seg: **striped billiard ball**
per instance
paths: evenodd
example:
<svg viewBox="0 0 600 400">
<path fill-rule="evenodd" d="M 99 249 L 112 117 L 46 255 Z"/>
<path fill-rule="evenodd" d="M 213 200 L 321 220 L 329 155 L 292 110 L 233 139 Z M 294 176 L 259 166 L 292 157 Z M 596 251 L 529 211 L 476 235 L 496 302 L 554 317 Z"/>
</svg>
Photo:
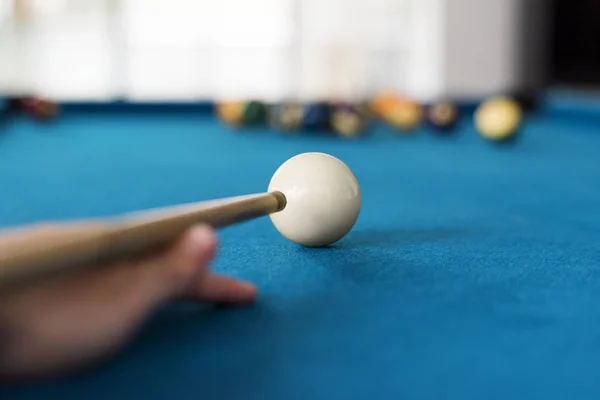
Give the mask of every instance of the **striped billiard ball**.
<svg viewBox="0 0 600 400">
<path fill-rule="evenodd" d="M 457 105 L 448 100 L 444 100 L 432 104 L 425 108 L 425 115 L 424 115 L 426 124 L 436 132 L 441 133 L 448 133 L 454 131 L 459 119 L 459 111 Z"/>
</svg>

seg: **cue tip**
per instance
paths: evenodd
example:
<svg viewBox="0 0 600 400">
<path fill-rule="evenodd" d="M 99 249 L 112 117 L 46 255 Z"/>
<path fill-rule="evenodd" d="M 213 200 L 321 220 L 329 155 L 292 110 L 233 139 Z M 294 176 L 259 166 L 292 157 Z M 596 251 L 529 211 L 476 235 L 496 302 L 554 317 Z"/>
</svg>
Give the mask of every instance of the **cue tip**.
<svg viewBox="0 0 600 400">
<path fill-rule="evenodd" d="M 282 193 L 283 192 L 277 191 L 272 192 L 278 203 L 278 205 L 277 212 L 282 211 L 287 205 L 287 199 L 285 195 Z"/>
</svg>

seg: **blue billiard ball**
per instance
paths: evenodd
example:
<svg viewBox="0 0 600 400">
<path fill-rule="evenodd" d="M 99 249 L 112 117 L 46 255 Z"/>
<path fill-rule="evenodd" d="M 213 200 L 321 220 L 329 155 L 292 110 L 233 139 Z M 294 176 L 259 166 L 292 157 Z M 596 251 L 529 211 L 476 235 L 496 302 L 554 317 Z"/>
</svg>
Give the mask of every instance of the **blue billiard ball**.
<svg viewBox="0 0 600 400">
<path fill-rule="evenodd" d="M 303 112 L 302 121 L 301 125 L 304 130 L 311 131 L 330 130 L 330 124 L 331 108 L 329 104 L 325 102 L 313 102 L 305 105 Z"/>
</svg>

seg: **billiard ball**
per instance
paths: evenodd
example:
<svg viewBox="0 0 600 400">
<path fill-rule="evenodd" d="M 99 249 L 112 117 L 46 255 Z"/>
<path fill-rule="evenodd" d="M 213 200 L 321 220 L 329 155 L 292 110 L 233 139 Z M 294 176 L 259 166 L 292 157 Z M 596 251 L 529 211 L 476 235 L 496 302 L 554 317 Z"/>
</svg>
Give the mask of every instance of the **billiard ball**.
<svg viewBox="0 0 600 400">
<path fill-rule="evenodd" d="M 240 101 L 224 101 L 216 104 L 216 112 L 220 120 L 227 125 L 232 126 L 238 126 L 243 123 L 244 111 L 244 103 Z"/>
<path fill-rule="evenodd" d="M 273 175 L 268 187 L 268 192 L 279 191 L 286 196 L 287 204 L 282 211 L 270 214 L 270 218 L 276 229 L 287 239 L 297 244 L 307 247 L 324 247 L 339 241 L 353 228 L 359 216 L 361 205 L 361 193 L 358 181 L 348 166 L 336 157 L 323 153 L 313 152 L 296 155 L 282 164 Z"/>
<path fill-rule="evenodd" d="M 309 103 L 304 106 L 301 125 L 303 130 L 310 131 L 325 131 L 330 130 L 331 106 L 326 102 L 312 102 L 314 103 Z"/>
<path fill-rule="evenodd" d="M 386 91 L 375 95 L 370 103 L 370 110 L 373 116 L 380 118 L 384 118 L 386 111 L 393 105 L 401 101 L 401 97 L 393 91 Z"/>
<path fill-rule="evenodd" d="M 34 97 L 26 98 L 21 100 L 21 108 L 26 114 L 39 121 L 47 121 L 53 119 L 58 116 L 60 108 L 58 103 L 48 100 L 40 98 Z"/>
<path fill-rule="evenodd" d="M 263 102 L 256 100 L 252 100 L 244 103 L 242 113 L 242 120 L 244 125 L 254 126 L 263 124 L 266 120 L 267 114 L 267 110 L 266 106 Z"/>
<path fill-rule="evenodd" d="M 382 110 L 383 116 L 382 115 L 383 120 L 399 132 L 408 132 L 412 131 L 418 127 L 422 121 L 423 113 L 422 107 L 416 102 L 404 98 L 403 100 L 397 101 L 388 105 Z"/>
<path fill-rule="evenodd" d="M 341 137 L 350 138 L 361 136 L 364 132 L 367 126 L 367 117 L 359 106 L 355 106 L 351 104 L 338 104 L 333 107 L 331 118 L 331 125 L 335 133 Z"/>
<path fill-rule="evenodd" d="M 450 132 L 455 128 L 459 118 L 459 112 L 457 107 L 453 102 L 446 100 L 437 102 L 425 108 L 425 120 L 428 126 L 430 126 L 435 132 L 446 133 Z"/>
<path fill-rule="evenodd" d="M 487 140 L 494 142 L 503 142 L 510 141 L 515 138 L 522 121 L 522 111 L 518 103 L 510 97 L 498 96 L 489 99 L 480 104 L 476 110 L 474 117 L 476 127 L 480 135 Z"/>
<path fill-rule="evenodd" d="M 285 102 L 271 106 L 268 112 L 268 118 L 271 128 L 277 131 L 286 133 L 298 131 L 300 128 L 304 111 L 303 107 L 299 102 Z"/>
</svg>

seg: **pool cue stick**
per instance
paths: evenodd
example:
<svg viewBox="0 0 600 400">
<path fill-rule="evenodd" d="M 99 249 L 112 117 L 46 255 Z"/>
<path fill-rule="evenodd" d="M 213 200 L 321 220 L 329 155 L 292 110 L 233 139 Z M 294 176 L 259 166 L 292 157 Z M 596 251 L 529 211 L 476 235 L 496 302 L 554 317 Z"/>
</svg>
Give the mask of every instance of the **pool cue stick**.
<svg viewBox="0 0 600 400">
<path fill-rule="evenodd" d="M 58 232 L 50 238 L 35 242 L 24 240 L 24 242 L 0 247 L 0 292 L 30 281 L 86 268 L 93 268 L 119 260 L 148 254 L 163 248 L 192 226 L 201 223 L 208 224 L 215 229 L 243 222 L 283 210 L 287 204 L 286 198 L 281 191 L 241 196 L 131 213 L 98 222 L 86 221 L 72 225 L 66 224 L 65 233 Z"/>
</svg>

